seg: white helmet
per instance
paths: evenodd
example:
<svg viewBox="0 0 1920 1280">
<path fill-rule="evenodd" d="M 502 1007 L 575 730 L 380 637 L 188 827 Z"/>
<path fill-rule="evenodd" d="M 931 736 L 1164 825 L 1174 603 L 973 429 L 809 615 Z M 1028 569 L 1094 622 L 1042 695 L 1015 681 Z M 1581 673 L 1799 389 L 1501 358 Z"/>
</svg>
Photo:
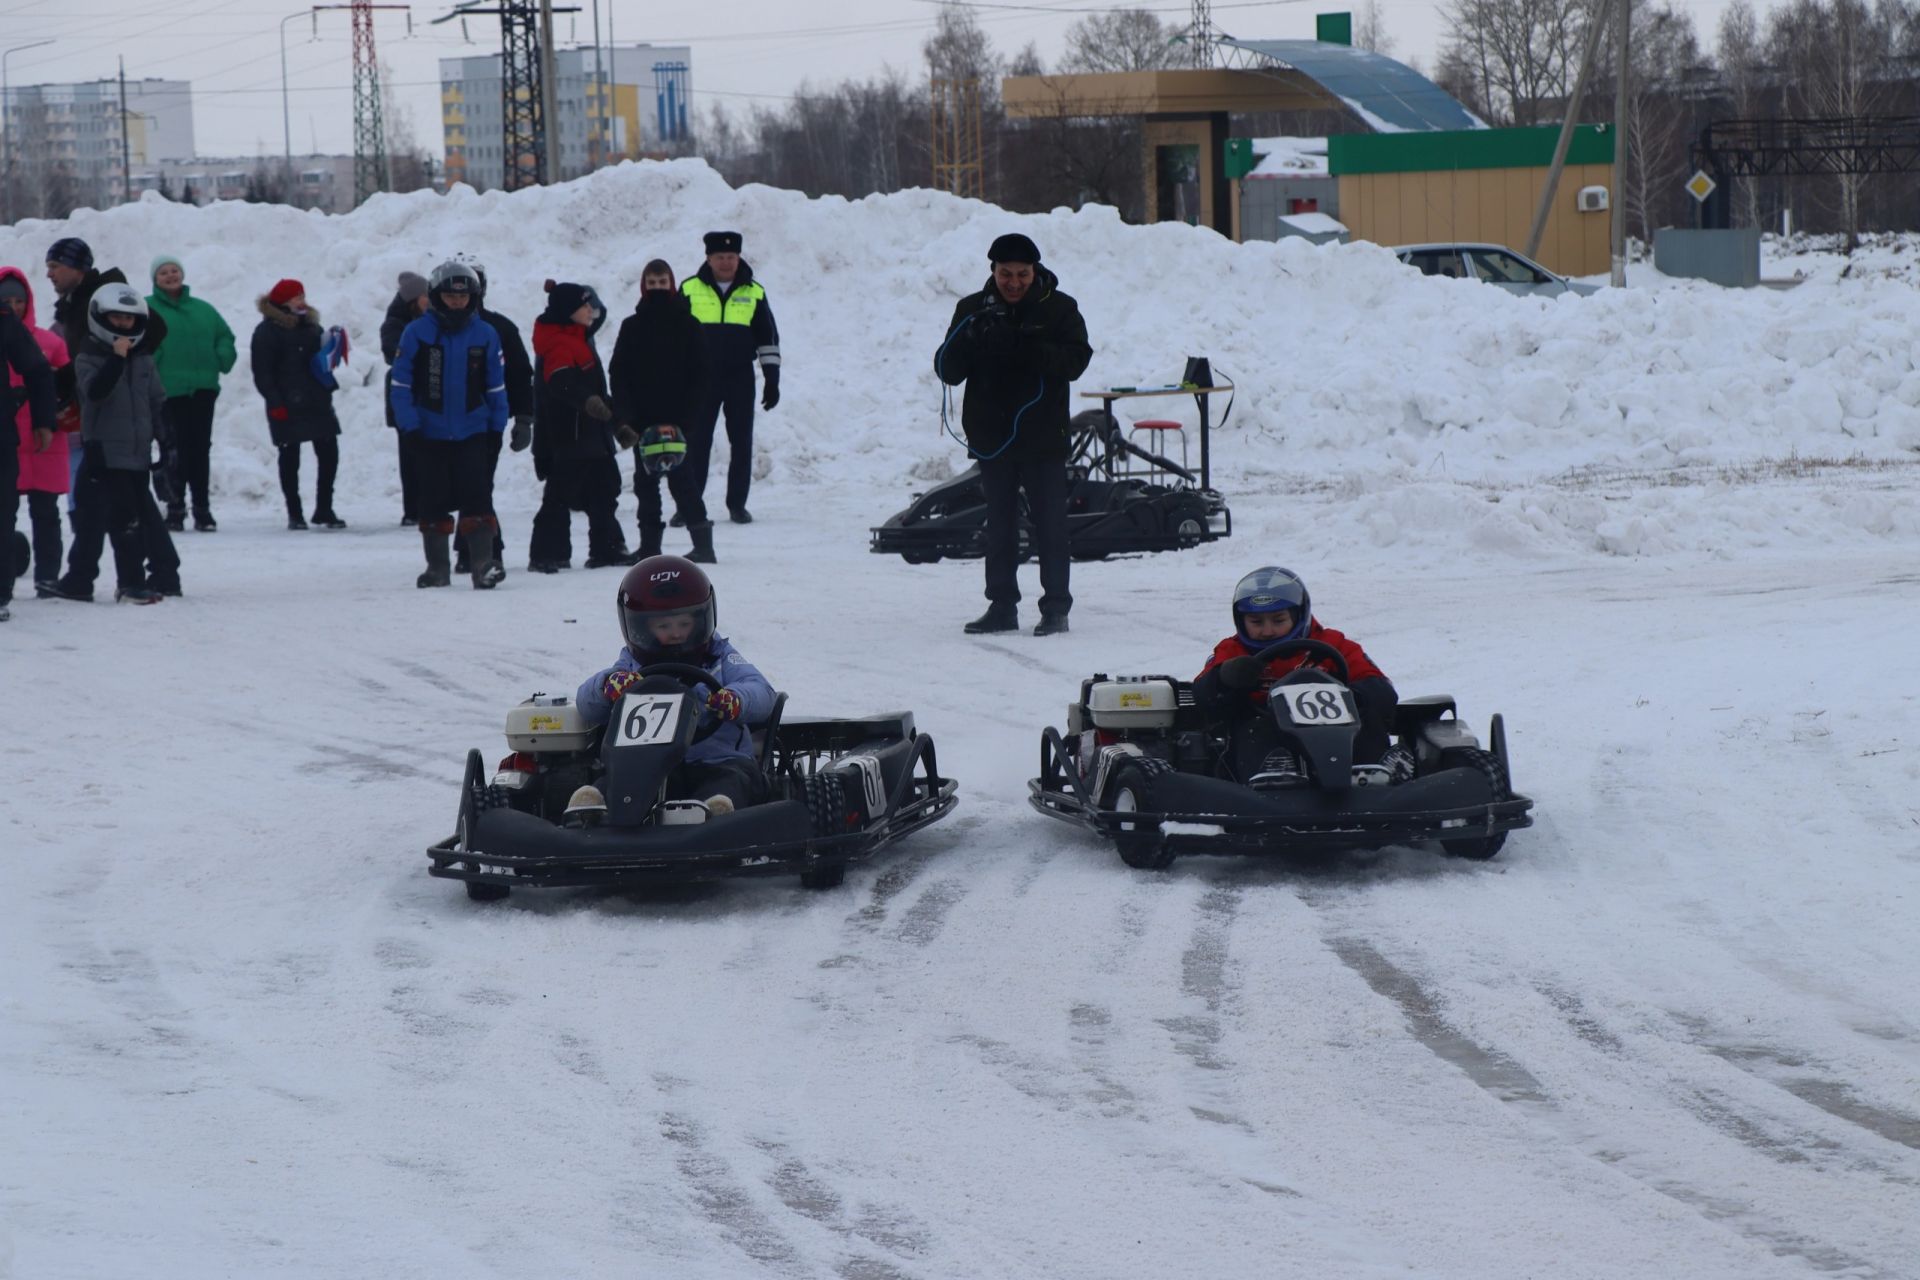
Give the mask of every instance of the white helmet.
<svg viewBox="0 0 1920 1280">
<path fill-rule="evenodd" d="M 111 346 L 117 338 L 128 337 L 138 340 L 145 334 L 149 319 L 149 309 L 141 295 L 128 284 L 115 282 L 102 285 L 93 295 L 88 307 L 87 317 L 89 332 L 104 345 Z M 131 328 L 122 329 L 114 327 L 106 317 L 115 314 L 132 315 L 136 321 Z"/>
</svg>

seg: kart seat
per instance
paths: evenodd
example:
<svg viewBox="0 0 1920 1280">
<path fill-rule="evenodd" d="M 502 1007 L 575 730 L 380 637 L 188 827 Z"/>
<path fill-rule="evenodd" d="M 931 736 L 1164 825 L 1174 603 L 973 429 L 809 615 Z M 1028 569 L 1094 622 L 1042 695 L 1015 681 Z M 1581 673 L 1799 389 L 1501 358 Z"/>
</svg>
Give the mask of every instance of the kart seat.
<svg viewBox="0 0 1920 1280">
<path fill-rule="evenodd" d="M 1182 423 L 1169 419 L 1144 419 L 1133 422 L 1129 430 L 1129 438 L 1141 432 L 1153 433 L 1154 443 L 1151 452 L 1164 453 L 1164 440 L 1166 432 L 1177 432 L 1181 448 L 1181 464 L 1183 469 L 1190 469 L 1188 458 L 1188 440 Z"/>
</svg>

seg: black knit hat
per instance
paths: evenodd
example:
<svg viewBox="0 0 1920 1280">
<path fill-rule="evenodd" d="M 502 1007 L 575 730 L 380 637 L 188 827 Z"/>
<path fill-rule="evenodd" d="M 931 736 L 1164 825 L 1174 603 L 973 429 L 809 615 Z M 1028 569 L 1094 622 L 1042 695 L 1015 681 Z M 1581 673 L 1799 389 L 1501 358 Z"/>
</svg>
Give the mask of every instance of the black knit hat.
<svg viewBox="0 0 1920 1280">
<path fill-rule="evenodd" d="M 546 280 L 544 286 L 548 296 L 547 308 L 541 319 L 553 323 L 570 323 L 573 315 L 579 308 L 593 300 L 592 291 L 584 284 Z"/>
<path fill-rule="evenodd" d="M 1037 264 L 1041 261 L 1040 250 L 1030 238 L 1020 233 L 1008 233 L 1000 236 L 993 241 L 988 254 L 991 263 L 1014 263 Z"/>
<path fill-rule="evenodd" d="M 713 231 L 705 234 L 703 241 L 706 253 L 710 255 L 718 253 L 741 253 L 743 242 L 742 234 L 736 231 Z"/>
<path fill-rule="evenodd" d="M 56 241 L 47 252 L 46 263 L 63 265 L 76 270 L 85 271 L 92 268 L 94 260 L 90 247 L 85 241 L 75 237 L 66 237 Z"/>
</svg>

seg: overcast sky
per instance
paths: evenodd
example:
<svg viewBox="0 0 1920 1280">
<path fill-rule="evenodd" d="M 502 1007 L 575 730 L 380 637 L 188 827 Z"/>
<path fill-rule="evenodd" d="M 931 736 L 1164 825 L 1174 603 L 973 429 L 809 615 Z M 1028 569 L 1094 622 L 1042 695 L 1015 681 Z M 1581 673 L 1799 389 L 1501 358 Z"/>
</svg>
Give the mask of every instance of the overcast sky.
<svg viewBox="0 0 1920 1280">
<path fill-rule="evenodd" d="M 309 5 L 256 0 L 0 0 L 0 49 L 52 37 L 57 43 L 14 53 L 5 66 L 11 85 L 111 77 L 124 55 L 127 75 L 190 79 L 194 84 L 196 141 L 201 155 L 277 154 L 283 146 L 279 29 L 285 21 L 292 143 L 294 151 L 348 152 L 352 147 L 350 18 L 344 7 L 309 16 Z M 920 0 L 598 0 L 603 39 L 610 24 L 615 40 L 692 44 L 695 109 L 717 99 L 735 107 L 780 100 L 808 80 L 821 84 L 877 73 L 889 65 L 920 75 L 920 44 L 932 27 L 936 5 Z M 377 47 L 418 140 L 439 154 L 437 58 L 499 50 L 498 20 L 478 18 L 444 24 L 428 25 L 451 10 L 453 0 L 437 0 L 408 12 L 377 11 Z M 1059 57 L 1065 30 L 1079 13 L 1117 7 L 1085 0 L 983 0 L 975 12 L 1003 55 L 1034 41 L 1049 64 Z M 1343 8 L 1328 0 L 1212 0 L 1215 29 L 1244 38 L 1312 38 L 1315 14 Z M 1438 0 L 1382 0 L 1383 19 L 1397 56 L 1431 66 L 1442 28 Z M 595 0 L 578 0 L 580 13 L 555 17 L 560 44 L 591 41 Z M 1692 16 L 1708 48 L 1725 0 L 1677 0 Z M 1180 0 L 1146 0 L 1167 21 L 1184 25 L 1191 8 Z"/>
</svg>

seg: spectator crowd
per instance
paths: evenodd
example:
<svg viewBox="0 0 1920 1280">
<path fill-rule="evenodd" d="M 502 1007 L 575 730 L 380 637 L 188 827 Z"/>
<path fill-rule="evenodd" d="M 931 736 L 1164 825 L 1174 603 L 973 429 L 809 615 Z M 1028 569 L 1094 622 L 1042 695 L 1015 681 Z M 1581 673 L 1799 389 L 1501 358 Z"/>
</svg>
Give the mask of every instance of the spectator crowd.
<svg viewBox="0 0 1920 1280">
<path fill-rule="evenodd" d="M 765 290 L 741 256 L 741 235 L 724 230 L 705 236 L 705 262 L 682 284 L 661 258 L 645 264 L 639 297 L 604 363 L 596 345 L 608 308 L 590 284 L 550 281 L 530 336 L 488 304 L 485 266 L 463 255 L 400 278 L 380 328 L 387 424 L 396 434 L 402 525 L 419 530 L 425 567 L 417 587 L 448 587 L 456 574 L 487 590 L 505 578 L 505 542 L 492 494 L 502 452 L 528 453 L 544 490 L 529 535 L 527 569 L 553 574 L 573 565 L 572 515 L 587 517 L 586 568 L 626 566 L 660 552 L 668 523 L 661 482 L 698 563 L 715 562 L 713 526 L 703 497 L 712 447 L 722 416 L 732 453 L 724 495 L 730 521 L 748 524 L 757 363 L 762 411 L 779 403 L 779 336 Z M 8 619 L 17 578 L 41 599 L 93 602 L 103 554 L 112 551 L 115 601 L 149 605 L 183 593 L 178 533 L 216 533 L 212 452 L 218 399 L 239 355 L 235 333 L 216 305 L 193 294 L 184 260 L 164 252 L 151 260 L 144 294 L 119 268 L 101 269 L 86 242 L 68 236 L 48 247 L 44 274 L 56 297 L 46 324 L 26 270 L 0 265 L 0 342 L 18 445 L 0 449 L 0 509 L 11 572 L 0 574 L 0 622 Z M 251 381 L 277 460 L 289 531 L 346 529 L 335 503 L 342 428 L 333 403 L 341 368 L 353 355 L 345 326 L 325 324 L 299 279 L 283 278 L 260 296 L 249 346 Z M 631 549 L 616 516 L 623 452 L 632 451 L 638 546 Z M 308 451 L 313 457 L 312 501 L 306 502 L 301 472 Z"/>
</svg>

